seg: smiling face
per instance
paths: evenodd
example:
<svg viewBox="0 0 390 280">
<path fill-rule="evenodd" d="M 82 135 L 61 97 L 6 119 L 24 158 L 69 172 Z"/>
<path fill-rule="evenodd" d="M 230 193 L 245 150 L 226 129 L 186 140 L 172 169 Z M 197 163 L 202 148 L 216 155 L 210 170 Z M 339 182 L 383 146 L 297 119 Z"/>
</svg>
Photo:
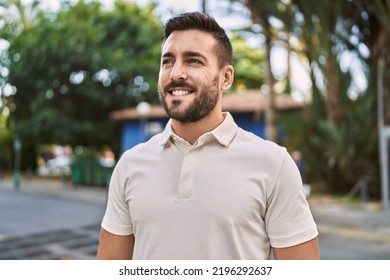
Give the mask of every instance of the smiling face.
<svg viewBox="0 0 390 280">
<path fill-rule="evenodd" d="M 183 123 L 191 123 L 196 122 L 208 116 L 220 113 L 221 109 L 220 101 L 222 92 L 230 86 L 231 82 L 226 83 L 226 66 L 220 69 L 216 52 L 216 42 L 211 34 L 197 30 L 187 30 L 185 31 L 175 31 L 168 37 L 163 46 L 158 86 L 160 100 L 169 117 Z"/>
</svg>

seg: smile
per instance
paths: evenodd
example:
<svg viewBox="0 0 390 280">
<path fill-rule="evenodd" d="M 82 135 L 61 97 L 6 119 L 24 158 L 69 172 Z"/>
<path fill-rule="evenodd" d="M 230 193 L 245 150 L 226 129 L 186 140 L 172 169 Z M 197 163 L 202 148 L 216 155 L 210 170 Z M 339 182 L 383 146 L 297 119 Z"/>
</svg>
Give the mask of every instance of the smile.
<svg viewBox="0 0 390 280">
<path fill-rule="evenodd" d="M 171 90 L 173 91 L 169 91 L 171 95 L 172 94 L 174 96 L 183 96 L 191 94 L 193 92 L 186 90 Z"/>
</svg>

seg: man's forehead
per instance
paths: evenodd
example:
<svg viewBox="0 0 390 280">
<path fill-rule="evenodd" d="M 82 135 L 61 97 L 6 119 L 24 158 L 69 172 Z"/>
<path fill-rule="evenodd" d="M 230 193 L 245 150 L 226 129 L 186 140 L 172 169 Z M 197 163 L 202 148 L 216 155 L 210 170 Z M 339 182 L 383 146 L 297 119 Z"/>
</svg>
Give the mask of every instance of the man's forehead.
<svg viewBox="0 0 390 280">
<path fill-rule="evenodd" d="M 203 53 L 214 49 L 216 42 L 212 35 L 209 33 L 195 29 L 189 29 L 191 30 L 179 31 L 173 31 L 165 41 L 162 48 L 163 52 L 181 51 L 182 53 L 187 52 L 196 52 Z"/>
<path fill-rule="evenodd" d="M 205 46 L 210 45 L 211 46 L 216 44 L 216 41 L 213 36 L 209 33 L 195 29 L 189 29 L 191 30 L 187 30 L 181 31 L 183 30 L 172 32 L 169 36 L 165 41 L 163 45 L 163 49 L 166 46 L 177 45 L 181 45 L 185 46 L 185 45 L 197 47 L 195 46 L 202 46 L 207 47 Z"/>
</svg>

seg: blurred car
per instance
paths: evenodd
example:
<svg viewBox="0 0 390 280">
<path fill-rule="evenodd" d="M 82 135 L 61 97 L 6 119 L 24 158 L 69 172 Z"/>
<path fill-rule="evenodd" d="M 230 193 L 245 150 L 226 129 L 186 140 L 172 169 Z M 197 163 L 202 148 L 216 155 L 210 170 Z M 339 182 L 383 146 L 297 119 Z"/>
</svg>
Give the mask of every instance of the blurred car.
<svg viewBox="0 0 390 280">
<path fill-rule="evenodd" d="M 69 175 L 71 171 L 70 166 L 70 159 L 69 157 L 65 155 L 61 155 L 47 161 L 46 166 L 48 174 L 53 176 L 64 175 Z"/>
</svg>

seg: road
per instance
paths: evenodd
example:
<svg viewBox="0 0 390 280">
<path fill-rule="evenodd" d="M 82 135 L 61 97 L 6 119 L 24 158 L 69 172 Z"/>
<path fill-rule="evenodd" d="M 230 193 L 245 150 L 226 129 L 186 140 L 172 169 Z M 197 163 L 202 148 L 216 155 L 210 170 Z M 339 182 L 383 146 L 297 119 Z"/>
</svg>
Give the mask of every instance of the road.
<svg viewBox="0 0 390 280">
<path fill-rule="evenodd" d="M 88 190 L 74 189 L 69 188 L 60 192 L 53 190 L 48 192 L 36 191 L 16 191 L 0 187 L 0 259 L 94 259 L 96 254 L 100 224 L 105 208 L 105 191 L 93 189 Z"/>
<path fill-rule="evenodd" d="M 382 211 L 366 209 L 362 207 L 334 204 L 328 205 L 317 205 L 312 207 L 314 216 L 320 233 L 319 240 L 321 255 L 321 259 L 328 260 L 390 260 L 390 210 Z"/>
</svg>

